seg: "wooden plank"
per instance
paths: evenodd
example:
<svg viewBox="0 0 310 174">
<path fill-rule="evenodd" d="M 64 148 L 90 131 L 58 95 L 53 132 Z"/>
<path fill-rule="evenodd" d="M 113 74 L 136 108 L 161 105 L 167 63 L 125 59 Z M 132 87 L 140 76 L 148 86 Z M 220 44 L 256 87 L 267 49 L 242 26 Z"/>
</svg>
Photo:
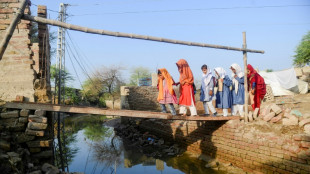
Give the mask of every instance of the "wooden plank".
<svg viewBox="0 0 310 174">
<path fill-rule="evenodd" d="M 28 2 L 26 1 L 28 0 L 22 0 L 19 6 L 18 10 L 14 16 L 12 20 L 12 21 L 7 29 L 5 34 L 0 44 L 0 60 L 1 60 L 7 47 L 10 40 L 12 36 L 17 25 L 21 18 L 24 13 L 24 11 Z"/>
<path fill-rule="evenodd" d="M 244 86 L 245 92 L 244 90 L 245 96 L 244 94 L 245 100 L 245 107 L 246 105 L 245 109 L 244 116 L 246 123 L 248 120 L 248 107 L 247 107 L 249 102 L 248 99 L 248 95 L 249 95 L 248 91 L 248 87 L 247 70 L 247 53 L 245 50 L 243 53 L 244 70 Z M 247 48 L 246 41 L 246 32 L 243 32 L 243 48 L 245 49 Z"/>
<path fill-rule="evenodd" d="M 240 118 L 235 116 L 229 117 L 224 117 L 220 116 L 216 117 L 205 117 L 197 116 L 193 117 L 173 116 L 171 114 L 165 113 L 145 111 L 129 110 L 116 110 L 100 108 L 93 107 L 75 106 L 65 105 L 47 104 L 35 103 L 13 102 L 8 102 L 3 105 L 0 107 L 6 108 L 23 109 L 34 110 L 41 109 L 41 110 L 57 112 L 72 113 L 92 114 L 99 115 L 106 115 L 119 116 L 139 118 L 147 118 L 176 120 L 200 121 L 204 121 L 227 120 L 238 119 Z"/>
<path fill-rule="evenodd" d="M 66 23 L 54 20 L 44 18 L 35 16 L 28 15 L 24 14 L 22 18 L 25 20 L 27 20 L 40 23 L 61 27 L 72 30 L 88 33 L 104 35 L 110 36 L 127 38 L 144 40 L 160 42 L 164 42 L 166 43 L 183 45 L 192 46 L 205 47 L 212 48 L 229 50 L 238 51 L 243 51 L 255 53 L 264 53 L 264 51 L 260 50 L 256 50 L 244 48 L 239 48 L 227 46 L 218 45 L 202 43 L 193 42 L 177 40 L 170 39 L 151 36 L 134 34 L 118 32 L 108 31 L 109 30 L 94 29 L 76 25 Z"/>
</svg>

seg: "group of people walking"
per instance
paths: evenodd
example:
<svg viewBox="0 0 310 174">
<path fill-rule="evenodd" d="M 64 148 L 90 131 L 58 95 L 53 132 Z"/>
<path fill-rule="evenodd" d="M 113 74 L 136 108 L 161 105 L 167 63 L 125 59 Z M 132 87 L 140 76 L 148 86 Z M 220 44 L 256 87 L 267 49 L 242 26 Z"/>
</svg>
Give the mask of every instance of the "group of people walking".
<svg viewBox="0 0 310 174">
<path fill-rule="evenodd" d="M 229 67 L 232 72 L 231 78 L 227 75 L 225 70 L 221 67 L 217 67 L 213 71 L 205 64 L 201 66 L 202 74 L 200 99 L 203 103 L 205 112 L 204 116 L 210 116 L 208 115 L 216 116 L 217 114 L 215 107 L 223 109 L 223 116 L 228 116 L 228 110 L 230 107 L 233 115 L 237 115 L 238 113 L 243 116 L 243 108 L 245 103 L 244 90 L 244 74 L 240 66 L 234 63 Z M 180 75 L 179 82 L 175 83 L 168 71 L 164 68 L 158 70 L 158 89 L 159 91 L 157 99 L 163 112 L 167 113 L 166 104 L 168 104 L 172 115 L 176 115 L 176 111 L 173 104 L 179 104 L 179 114 L 186 116 L 188 107 L 192 116 L 197 116 L 197 111 L 195 105 L 195 91 L 194 78 L 191 70 L 186 60 L 181 59 L 176 63 Z M 249 63 L 248 66 L 247 78 L 249 83 L 248 87 L 250 100 L 253 110 L 260 107 L 261 100 L 263 99 L 266 92 L 266 86 L 263 79 L 254 69 Z M 180 97 L 178 102 L 173 86 L 179 86 Z M 212 101 L 215 100 L 215 106 L 214 108 Z M 217 91 L 213 90 L 217 86 Z"/>
</svg>

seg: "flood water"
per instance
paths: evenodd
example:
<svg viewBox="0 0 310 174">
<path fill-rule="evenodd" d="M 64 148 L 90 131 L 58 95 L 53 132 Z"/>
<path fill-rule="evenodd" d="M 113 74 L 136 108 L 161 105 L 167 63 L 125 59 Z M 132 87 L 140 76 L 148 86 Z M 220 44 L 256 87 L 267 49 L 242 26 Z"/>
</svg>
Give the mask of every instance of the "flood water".
<svg viewBox="0 0 310 174">
<path fill-rule="evenodd" d="M 202 173 L 218 173 L 220 172 L 205 168 L 205 162 L 193 157 L 191 157 L 186 153 L 178 157 L 174 157 L 163 159 L 156 159 L 147 155 L 142 153 L 137 147 L 128 147 L 121 138 L 115 135 L 114 128 L 104 124 L 106 118 L 102 116 L 76 116 L 74 117 L 67 117 L 65 121 L 66 143 L 67 152 L 66 154 L 66 158 L 68 162 L 68 168 L 70 172 L 83 172 L 87 174 L 111 174 L 115 173 L 124 174 L 132 173 L 136 174 L 171 173 L 176 174 L 187 173 L 191 174 Z"/>
</svg>

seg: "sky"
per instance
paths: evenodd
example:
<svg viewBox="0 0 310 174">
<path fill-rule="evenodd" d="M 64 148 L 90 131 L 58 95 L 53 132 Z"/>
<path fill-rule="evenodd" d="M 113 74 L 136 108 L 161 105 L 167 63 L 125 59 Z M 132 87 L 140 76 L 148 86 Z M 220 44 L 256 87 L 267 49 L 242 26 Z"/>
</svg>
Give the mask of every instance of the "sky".
<svg viewBox="0 0 310 174">
<path fill-rule="evenodd" d="M 37 5 L 47 5 L 48 18 L 57 19 L 60 3 L 69 4 L 67 11 L 68 16 L 67 23 L 98 29 L 154 36 L 180 40 L 228 46 L 237 47 L 242 47 L 242 32 L 246 32 L 247 49 L 265 50 L 265 54 L 255 53 L 248 53 L 248 63 L 261 70 L 270 69 L 276 71 L 292 67 L 293 53 L 303 37 L 310 29 L 310 0 L 219 0 L 215 1 L 197 0 L 190 1 L 186 0 L 91 0 L 55 0 L 51 1 L 31 0 L 32 4 L 31 9 L 32 15 L 37 16 Z M 148 41 L 89 34 L 81 32 L 67 30 L 66 41 L 72 51 L 66 49 L 66 68 L 76 78 L 70 85 L 80 89 L 79 78 L 81 82 L 88 78 L 75 60 L 73 54 L 78 59 L 80 63 L 86 70 L 87 74 L 91 75 L 94 70 L 114 65 L 126 68 L 122 72 L 124 79 L 129 79 L 132 68 L 142 66 L 150 69 L 153 74 L 160 68 L 166 68 L 175 80 L 179 80 L 179 74 L 175 63 L 182 58 L 188 61 L 196 80 L 201 80 L 201 66 L 206 63 L 212 70 L 216 67 L 224 67 L 228 75 L 232 74 L 229 68 L 232 63 L 237 63 L 243 67 L 243 56 L 242 52 L 217 49 L 196 47 L 179 45 Z M 57 32 L 58 27 L 50 26 L 50 32 Z M 74 69 L 75 67 L 78 77 L 76 77 Z M 56 48 L 56 42 L 51 45 Z M 54 57 L 51 63 L 56 63 Z M 71 54 L 73 65 L 70 60 Z"/>
</svg>

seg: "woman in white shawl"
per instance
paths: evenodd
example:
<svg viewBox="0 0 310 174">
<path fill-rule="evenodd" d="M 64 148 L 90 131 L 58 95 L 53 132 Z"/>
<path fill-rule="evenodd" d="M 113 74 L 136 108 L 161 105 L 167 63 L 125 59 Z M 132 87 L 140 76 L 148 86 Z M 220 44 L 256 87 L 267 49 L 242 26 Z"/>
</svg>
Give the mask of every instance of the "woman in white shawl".
<svg viewBox="0 0 310 174">
<path fill-rule="evenodd" d="M 244 99 L 244 73 L 243 73 L 241 68 L 238 64 L 234 63 L 235 64 L 232 64 L 230 68 L 232 71 L 232 84 L 233 82 L 232 92 L 233 102 L 232 115 L 237 115 L 238 111 L 241 117 L 244 114 L 243 109 L 243 107 L 245 102 Z"/>
<path fill-rule="evenodd" d="M 222 108 L 223 110 L 223 116 L 228 116 L 228 108 L 231 108 L 232 106 L 232 97 L 230 89 L 230 87 L 232 84 L 232 80 L 226 75 L 226 71 L 221 67 L 218 67 L 214 69 L 218 83 L 217 82 L 218 90 L 216 96 L 216 107 L 218 108 Z"/>
<path fill-rule="evenodd" d="M 214 75 L 213 77 L 212 73 L 210 69 L 209 70 L 206 64 L 202 65 L 201 69 L 203 73 L 202 75 L 201 86 L 200 101 L 204 102 L 203 103 L 204 108 L 205 112 L 204 116 L 209 116 L 209 109 L 211 111 L 213 116 L 216 116 L 217 114 L 217 113 L 212 103 L 212 100 L 215 100 L 214 90 L 215 84 Z M 208 106 L 209 108 L 208 110 Z"/>
</svg>

